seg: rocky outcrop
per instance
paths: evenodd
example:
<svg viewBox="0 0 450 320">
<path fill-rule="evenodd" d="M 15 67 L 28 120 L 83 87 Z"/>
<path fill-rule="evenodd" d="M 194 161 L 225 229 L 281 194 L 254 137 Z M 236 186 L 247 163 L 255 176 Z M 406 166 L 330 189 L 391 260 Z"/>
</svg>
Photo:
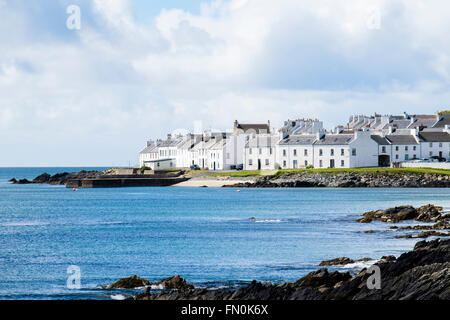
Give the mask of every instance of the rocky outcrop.
<svg viewBox="0 0 450 320">
<path fill-rule="evenodd" d="M 58 173 L 53 176 L 47 173 L 43 173 L 32 180 L 31 181 L 26 179 L 17 180 L 14 178 L 9 181 L 15 184 L 42 184 L 61 185 L 65 185 L 69 180 L 80 179 L 91 179 L 96 178 L 102 176 L 105 172 L 95 171 L 88 171 L 82 170 L 78 172 L 67 173 L 69 172 Z"/>
<path fill-rule="evenodd" d="M 175 289 L 184 290 L 193 289 L 194 287 L 193 285 L 189 284 L 187 284 L 186 280 L 178 275 L 164 279 L 159 282 L 155 283 L 152 283 L 152 286 L 154 286 L 158 287 L 162 289 Z"/>
<path fill-rule="evenodd" d="M 329 260 L 325 260 L 320 263 L 319 266 L 329 266 L 344 265 L 351 264 L 356 262 L 369 261 L 373 259 L 367 257 L 356 260 L 351 259 L 347 257 L 340 257 L 338 258 L 337 258 Z"/>
<path fill-rule="evenodd" d="M 240 183 L 226 187 L 236 187 L 243 188 L 247 187 L 258 188 L 298 187 L 333 187 L 348 188 L 371 187 L 375 188 L 384 187 L 393 187 L 398 188 L 405 187 L 409 188 L 442 187 L 450 187 L 450 175 L 442 174 L 438 174 L 398 173 L 394 172 L 390 173 L 348 172 L 340 173 L 317 173 L 305 171 L 294 173 L 286 173 L 280 176 L 267 176 L 261 177 L 252 182 Z"/>
<path fill-rule="evenodd" d="M 131 289 L 138 288 L 150 285 L 151 283 L 147 280 L 139 277 L 135 275 L 132 276 L 127 278 L 125 278 L 121 279 L 114 283 L 109 286 L 108 285 L 108 289 Z"/>
<path fill-rule="evenodd" d="M 265 284 L 254 281 L 248 285 L 236 290 L 228 289 L 211 290 L 198 288 L 189 288 L 178 290 L 170 290 L 153 293 L 148 291 L 133 298 L 139 300 L 332 300 L 450 300 L 450 240 L 435 240 L 430 242 L 422 241 L 417 243 L 414 250 L 403 254 L 399 258 L 387 257 L 376 264 L 380 268 L 381 284 L 381 289 L 370 289 L 367 283 L 372 274 L 365 269 L 353 277 L 348 273 L 335 272 L 331 273 L 326 269 L 320 269 L 313 272 L 293 283 L 276 284 Z"/>
<path fill-rule="evenodd" d="M 374 220 L 386 222 L 394 223 L 407 220 L 414 220 L 422 222 L 435 222 L 444 219 L 443 211 L 442 207 L 431 205 L 433 204 L 429 204 L 416 208 L 409 206 L 400 206 L 383 210 L 370 211 L 363 214 L 363 217 L 357 220 L 357 222 L 365 223 L 369 223 Z"/>
<path fill-rule="evenodd" d="M 110 289 L 132 289 L 144 287 L 152 287 L 156 288 L 160 290 L 174 289 L 181 290 L 187 290 L 195 288 L 192 284 L 187 284 L 186 280 L 178 275 L 172 277 L 166 278 L 158 282 L 153 283 L 143 278 L 134 275 L 130 277 L 123 278 L 105 288 Z"/>
</svg>

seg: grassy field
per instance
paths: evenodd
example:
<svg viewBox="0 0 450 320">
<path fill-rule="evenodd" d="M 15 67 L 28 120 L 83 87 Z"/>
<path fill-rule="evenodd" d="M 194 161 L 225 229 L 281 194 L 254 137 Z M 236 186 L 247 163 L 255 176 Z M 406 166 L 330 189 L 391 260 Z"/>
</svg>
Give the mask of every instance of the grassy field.
<svg viewBox="0 0 450 320">
<path fill-rule="evenodd" d="M 334 168 L 332 169 L 285 169 L 270 171 L 241 171 L 218 173 L 214 173 L 208 176 L 223 176 L 240 177 L 261 176 L 265 175 L 276 176 L 278 177 L 288 173 L 297 173 L 301 172 L 316 173 L 325 173 L 329 174 L 350 173 L 352 172 L 361 173 L 388 174 L 393 173 L 416 174 L 425 174 L 423 173 L 450 175 L 450 170 L 446 169 L 422 168 L 363 168 L 341 169 Z"/>
</svg>

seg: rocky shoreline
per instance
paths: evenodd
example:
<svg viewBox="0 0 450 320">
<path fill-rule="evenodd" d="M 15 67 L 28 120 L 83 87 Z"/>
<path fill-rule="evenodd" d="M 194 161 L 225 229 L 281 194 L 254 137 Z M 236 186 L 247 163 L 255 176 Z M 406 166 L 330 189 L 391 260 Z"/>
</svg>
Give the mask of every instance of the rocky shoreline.
<svg viewBox="0 0 450 320">
<path fill-rule="evenodd" d="M 82 170 L 78 172 L 64 172 L 51 175 L 47 173 L 43 173 L 32 180 L 24 179 L 20 179 L 18 180 L 15 178 L 10 179 L 9 182 L 16 184 L 40 184 L 61 185 L 65 185 L 68 181 L 72 180 L 83 179 L 94 179 L 106 174 L 108 173 L 104 171 L 88 171 Z"/>
<path fill-rule="evenodd" d="M 359 188 L 363 187 L 378 188 L 436 188 L 434 187 L 446 188 L 450 187 L 450 175 L 445 174 L 415 173 L 367 173 L 355 172 L 333 173 L 312 173 L 305 171 L 296 173 L 286 173 L 280 176 L 268 176 L 260 177 L 251 182 L 239 183 L 227 186 L 227 187 L 248 188 L 280 188 L 287 187 L 291 188 L 304 187 L 322 187 L 345 188 Z"/>
<path fill-rule="evenodd" d="M 417 243 L 412 251 L 403 254 L 397 258 L 388 256 L 374 264 L 380 269 L 380 289 L 368 286 L 373 273 L 367 269 L 362 270 L 354 276 L 347 272 L 343 273 L 337 271 L 331 272 L 324 268 L 319 269 L 292 283 L 271 284 L 254 281 L 247 285 L 238 289 L 215 289 L 195 288 L 179 276 L 166 279 L 160 282 L 159 290 L 155 291 L 148 281 L 135 276 L 120 280 L 125 287 L 129 287 L 128 283 L 147 284 L 146 291 L 128 299 L 133 300 L 450 300 L 450 240 L 442 240 L 438 239 L 431 241 L 422 241 Z M 335 262 L 340 263 L 340 259 Z"/>
<path fill-rule="evenodd" d="M 128 299 L 133 300 L 400 300 L 450 300 L 450 240 L 436 239 L 428 242 L 424 241 L 417 242 L 413 250 L 405 253 L 398 257 L 392 256 L 384 256 L 377 260 L 366 257 L 355 260 L 347 257 L 343 257 L 322 261 L 317 267 L 327 267 L 348 265 L 359 262 L 373 262 L 380 270 L 381 288 L 375 289 L 367 284 L 372 275 L 372 270 L 364 268 L 357 275 L 352 275 L 348 272 L 330 271 L 325 268 L 321 268 L 292 283 L 273 284 L 254 281 L 247 285 L 237 289 L 216 289 L 196 288 L 178 275 L 156 283 L 134 276 L 122 279 L 109 286 L 108 289 L 144 287 L 146 291 Z M 444 212 L 442 207 L 429 204 L 416 208 L 409 206 L 402 206 L 381 210 L 370 211 L 363 214 L 356 222 L 368 224 L 374 221 L 393 224 L 405 221 L 416 221 L 423 224 L 415 226 L 399 227 L 391 224 L 390 229 L 418 231 L 423 230 L 430 231 L 425 237 L 438 235 L 432 231 L 450 229 L 450 214 Z M 441 233 L 445 236 L 450 236 L 450 233 Z M 420 234 L 409 238 L 422 237 Z"/>
</svg>

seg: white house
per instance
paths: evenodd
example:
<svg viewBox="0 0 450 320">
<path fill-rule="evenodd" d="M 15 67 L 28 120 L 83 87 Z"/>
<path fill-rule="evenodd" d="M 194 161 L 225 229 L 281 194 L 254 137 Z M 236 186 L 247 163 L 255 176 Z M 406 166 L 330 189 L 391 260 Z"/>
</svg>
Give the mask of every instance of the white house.
<svg viewBox="0 0 450 320">
<path fill-rule="evenodd" d="M 291 168 L 304 168 L 310 165 L 314 165 L 314 142 L 319 139 L 322 134 L 317 134 L 315 135 L 292 135 L 285 138 L 280 141 L 277 145 L 277 157 L 279 165 L 284 169 Z"/>
<path fill-rule="evenodd" d="M 420 157 L 423 158 L 427 158 L 427 159 L 431 157 L 436 156 L 441 158 L 450 159 L 450 134 L 444 131 L 442 132 L 423 132 L 419 133 L 420 149 Z"/>
<path fill-rule="evenodd" d="M 416 136 L 412 134 L 393 134 L 391 135 L 386 135 L 386 138 L 389 142 L 391 146 L 390 151 L 391 151 L 390 158 L 390 162 L 393 163 L 411 160 L 412 159 L 419 159 L 420 155 L 419 144 Z"/>
<path fill-rule="evenodd" d="M 355 134 L 327 134 L 322 136 L 314 142 L 314 168 L 347 168 L 370 167 L 374 167 L 378 166 L 378 144 L 372 139 L 369 131 L 355 131 Z"/>
<path fill-rule="evenodd" d="M 276 145 L 279 139 L 279 137 L 275 135 L 269 135 L 256 135 L 249 138 L 245 145 L 244 152 L 244 170 L 271 170 L 275 168 L 276 158 Z"/>
</svg>

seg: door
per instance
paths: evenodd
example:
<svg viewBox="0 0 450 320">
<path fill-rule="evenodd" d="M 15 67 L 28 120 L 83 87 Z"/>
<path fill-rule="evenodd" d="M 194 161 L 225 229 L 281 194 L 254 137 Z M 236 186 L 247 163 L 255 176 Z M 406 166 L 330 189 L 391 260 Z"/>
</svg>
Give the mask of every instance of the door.
<svg viewBox="0 0 450 320">
<path fill-rule="evenodd" d="M 330 161 L 330 168 L 335 168 L 335 161 L 336 160 L 332 159 Z"/>
<path fill-rule="evenodd" d="M 439 153 L 439 158 L 443 158 L 443 154 L 441 150 Z"/>
<path fill-rule="evenodd" d="M 293 160 L 293 168 L 296 169 L 298 168 L 298 165 L 297 160 Z"/>
<path fill-rule="evenodd" d="M 261 159 L 258 159 L 258 170 L 261 170 Z"/>
</svg>

